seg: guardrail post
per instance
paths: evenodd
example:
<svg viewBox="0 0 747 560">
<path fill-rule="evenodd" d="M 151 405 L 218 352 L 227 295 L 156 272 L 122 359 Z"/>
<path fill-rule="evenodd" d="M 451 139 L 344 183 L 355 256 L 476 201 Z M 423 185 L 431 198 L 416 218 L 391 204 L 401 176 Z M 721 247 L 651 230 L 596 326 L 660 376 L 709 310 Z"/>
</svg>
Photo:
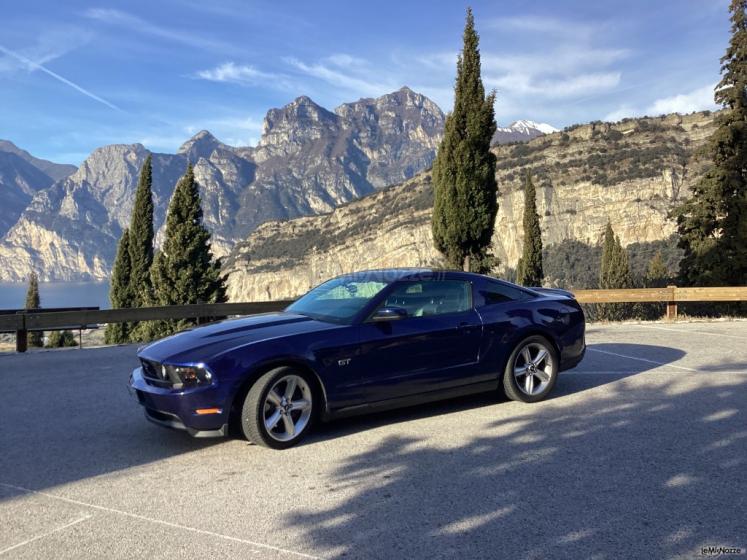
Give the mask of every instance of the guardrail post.
<svg viewBox="0 0 747 560">
<path fill-rule="evenodd" d="M 28 332 L 25 327 L 25 315 L 21 315 L 22 328 L 16 331 L 16 352 L 23 353 L 27 351 L 28 341 Z"/>
<path fill-rule="evenodd" d="M 674 321 L 677 319 L 678 310 L 676 301 L 675 296 L 676 290 L 676 286 L 672 285 L 666 287 L 671 290 L 670 298 L 667 302 L 667 306 L 666 319 Z"/>
</svg>

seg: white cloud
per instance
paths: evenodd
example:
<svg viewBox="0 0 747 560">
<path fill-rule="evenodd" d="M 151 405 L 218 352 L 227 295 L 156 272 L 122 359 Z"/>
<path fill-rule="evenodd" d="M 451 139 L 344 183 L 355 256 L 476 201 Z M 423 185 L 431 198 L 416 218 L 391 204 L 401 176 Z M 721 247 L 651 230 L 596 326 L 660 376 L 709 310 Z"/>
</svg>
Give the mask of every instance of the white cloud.
<svg viewBox="0 0 747 560">
<path fill-rule="evenodd" d="M 526 31 L 534 33 L 541 33 L 587 39 L 599 32 L 601 28 L 604 24 L 596 23 L 582 23 L 577 21 L 546 17 L 523 15 L 525 16 L 519 16 L 493 19 L 487 23 L 488 27 L 496 29 Z"/>
<path fill-rule="evenodd" d="M 306 75 L 336 87 L 340 87 L 363 96 L 377 96 L 394 90 L 401 86 L 389 81 L 371 81 L 367 77 L 371 72 L 363 72 L 360 64 L 363 59 L 341 58 L 339 54 L 316 63 L 308 64 L 294 57 L 284 58 L 285 62 L 296 70 Z M 340 67 L 339 61 L 344 61 L 349 64 L 345 67 Z M 330 60 L 337 55 L 337 62 Z M 350 64 L 354 59 L 358 62 L 354 65 Z M 330 63 L 338 67 L 334 68 L 330 67 Z"/>
<path fill-rule="evenodd" d="M 263 72 L 250 65 L 237 65 L 233 62 L 226 62 L 214 68 L 198 71 L 196 77 L 209 81 L 243 83 L 255 83 L 261 79 L 274 78 L 273 74 Z"/>
<path fill-rule="evenodd" d="M 651 114 L 656 115 L 675 112 L 682 113 L 687 113 L 707 109 L 715 109 L 714 94 L 715 84 L 710 84 L 685 94 L 681 94 L 656 100 L 647 111 Z"/>
<path fill-rule="evenodd" d="M 238 52 L 236 48 L 226 42 L 203 36 L 190 30 L 170 28 L 152 23 L 129 13 L 120 10 L 108 8 L 92 8 L 85 11 L 83 15 L 87 18 L 127 29 L 137 33 L 149 35 L 191 47 L 198 47 L 209 50 L 221 52 Z"/>
<path fill-rule="evenodd" d="M 718 108 L 713 99 L 714 91 L 716 84 L 709 84 L 683 94 L 679 94 L 654 100 L 651 104 L 644 108 L 636 107 L 626 104 L 604 116 L 605 121 L 615 122 L 627 117 L 647 116 L 656 116 L 675 112 L 683 114 L 705 110 L 714 110 Z"/>
<path fill-rule="evenodd" d="M 288 76 L 281 74 L 262 71 L 251 65 L 244 64 L 240 65 L 233 62 L 225 62 L 213 68 L 198 71 L 190 77 L 214 82 L 225 83 L 232 83 L 247 86 L 258 86 L 291 91 L 298 89 L 298 85 L 293 82 Z"/>
<path fill-rule="evenodd" d="M 343 68 L 364 68 L 369 66 L 368 62 L 364 59 L 344 53 L 338 53 L 327 57 L 325 60 L 328 61 L 334 65 Z"/>
<path fill-rule="evenodd" d="M 580 74 L 568 77 L 548 78 L 519 73 L 513 74 L 506 74 L 497 78 L 485 77 L 484 82 L 487 86 L 496 88 L 499 94 L 503 92 L 507 95 L 512 97 L 518 95 L 532 95 L 551 99 L 562 98 L 569 98 L 614 89 L 620 82 L 621 72 L 603 72 L 599 73 Z"/>
</svg>

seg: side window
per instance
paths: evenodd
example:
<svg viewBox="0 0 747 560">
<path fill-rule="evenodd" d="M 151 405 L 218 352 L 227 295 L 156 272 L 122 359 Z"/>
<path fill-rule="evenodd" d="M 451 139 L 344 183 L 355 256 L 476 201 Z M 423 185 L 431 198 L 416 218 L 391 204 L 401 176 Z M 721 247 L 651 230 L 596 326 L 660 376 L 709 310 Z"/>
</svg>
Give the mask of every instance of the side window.
<svg viewBox="0 0 747 560">
<path fill-rule="evenodd" d="M 437 280 L 433 281 L 421 281 L 405 282 L 394 290 L 385 300 L 382 306 L 397 306 L 406 309 L 408 316 L 417 317 L 438 315 L 468 311 L 471 307 L 471 286 L 470 282 L 451 280 Z"/>
<path fill-rule="evenodd" d="M 487 306 L 510 301 L 519 301 L 529 299 L 532 297 L 530 293 L 519 288 L 497 282 L 486 282 L 478 288 L 477 307 Z"/>
</svg>

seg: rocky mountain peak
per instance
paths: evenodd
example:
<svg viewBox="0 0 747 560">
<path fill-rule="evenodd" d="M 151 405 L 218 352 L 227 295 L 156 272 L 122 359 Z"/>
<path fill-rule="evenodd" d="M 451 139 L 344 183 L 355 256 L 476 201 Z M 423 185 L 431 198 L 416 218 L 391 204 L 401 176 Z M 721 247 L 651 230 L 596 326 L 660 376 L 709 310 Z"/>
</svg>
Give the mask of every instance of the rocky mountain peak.
<svg viewBox="0 0 747 560">
<path fill-rule="evenodd" d="M 184 143 L 177 154 L 153 153 L 153 175 L 154 223 L 159 241 L 171 194 L 188 161 L 192 161 L 201 194 L 205 224 L 212 232 L 212 246 L 217 255 L 226 255 L 236 242 L 267 220 L 292 218 L 322 213 L 410 177 L 431 165 L 443 127 L 443 114 L 433 102 L 407 88 L 373 99 L 366 99 L 347 105 L 339 114 L 325 109 L 304 95 L 282 107 L 270 110 L 265 118 L 263 136 L 255 148 L 234 148 L 223 144 L 208 131 L 200 131 Z M 122 228 L 128 225 L 140 169 L 149 152 L 142 144 L 118 144 L 95 149 L 75 174 L 36 193 L 24 193 L 5 220 L 6 235 L 0 234 L 0 280 L 19 280 L 35 269 L 44 280 L 103 279 L 109 274 Z"/>
<path fill-rule="evenodd" d="M 201 130 L 180 146 L 177 153 L 186 155 L 190 161 L 194 163 L 202 157 L 208 159 L 215 149 L 224 146 L 213 134 L 206 130 Z"/>
<path fill-rule="evenodd" d="M 267 112 L 263 124 L 263 133 L 258 145 L 262 158 L 261 147 L 284 145 L 290 143 L 297 144 L 317 139 L 326 133 L 337 134 L 339 127 L 337 116 L 319 105 L 307 96 L 300 96 L 290 103 L 281 108 L 272 109 Z"/>
<path fill-rule="evenodd" d="M 510 124 L 508 128 L 515 130 L 521 130 L 525 131 L 536 130 L 544 134 L 548 134 L 560 131 L 551 125 L 530 120 L 517 120 Z"/>
<path fill-rule="evenodd" d="M 542 135 L 557 132 L 559 130 L 549 124 L 528 120 L 516 120 L 507 127 L 497 127 L 491 143 L 492 146 L 514 142 L 525 142 Z"/>
<path fill-rule="evenodd" d="M 76 171 L 76 166 L 68 164 L 60 164 L 32 156 L 29 152 L 20 148 L 10 141 L 0 139 L 0 152 L 10 153 L 16 155 L 47 175 L 54 181 L 67 177 Z"/>
</svg>

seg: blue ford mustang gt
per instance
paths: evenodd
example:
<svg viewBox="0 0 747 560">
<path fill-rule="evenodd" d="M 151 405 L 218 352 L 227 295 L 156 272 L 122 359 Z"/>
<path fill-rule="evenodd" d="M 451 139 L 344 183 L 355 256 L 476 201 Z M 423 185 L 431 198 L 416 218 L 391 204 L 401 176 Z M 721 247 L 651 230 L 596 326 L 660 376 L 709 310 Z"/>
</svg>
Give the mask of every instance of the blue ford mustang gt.
<svg viewBox="0 0 747 560">
<path fill-rule="evenodd" d="M 225 435 L 233 424 L 253 443 L 279 449 L 299 443 L 317 421 L 502 388 L 508 398 L 530 403 L 544 399 L 554 387 L 559 372 L 577 365 L 585 353 L 585 318 L 579 305 L 568 291 L 538 288 L 529 289 L 479 274 L 425 269 L 390 269 L 342 275 L 313 289 L 282 312 L 250 316 L 191 329 L 150 344 L 138 353 L 142 365 L 131 373 L 130 387 L 151 421 L 201 437 Z"/>
</svg>

